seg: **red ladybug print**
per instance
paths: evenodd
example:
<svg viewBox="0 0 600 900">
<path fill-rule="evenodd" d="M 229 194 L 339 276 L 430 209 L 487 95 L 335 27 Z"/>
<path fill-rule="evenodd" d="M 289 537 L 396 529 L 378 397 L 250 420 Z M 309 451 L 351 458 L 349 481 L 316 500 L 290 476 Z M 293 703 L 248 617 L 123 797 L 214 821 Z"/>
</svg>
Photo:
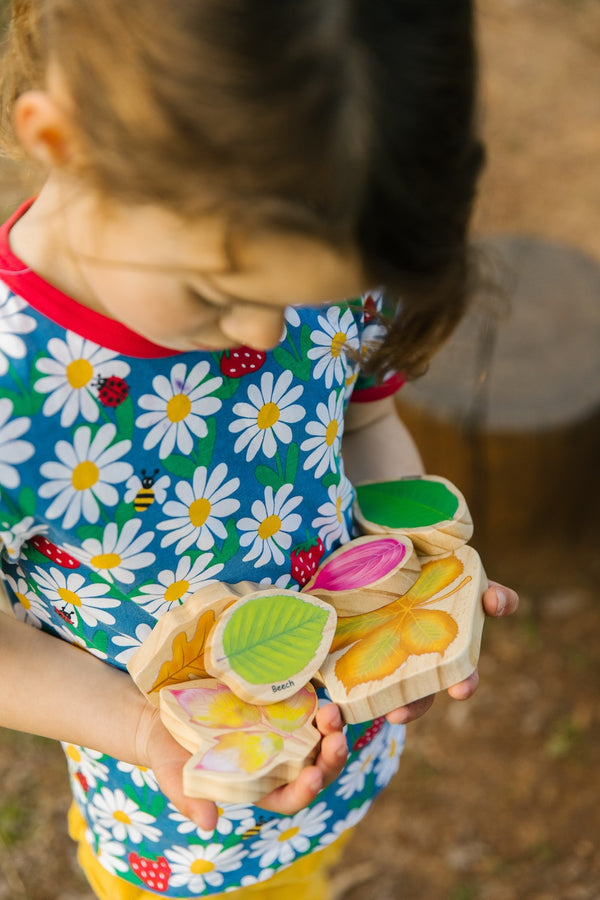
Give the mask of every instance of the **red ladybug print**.
<svg viewBox="0 0 600 900">
<path fill-rule="evenodd" d="M 113 408 L 118 406 L 126 400 L 129 394 L 129 387 L 127 383 L 123 378 L 114 375 L 104 378 L 98 378 L 96 384 L 100 401 L 104 406 Z"/>
</svg>

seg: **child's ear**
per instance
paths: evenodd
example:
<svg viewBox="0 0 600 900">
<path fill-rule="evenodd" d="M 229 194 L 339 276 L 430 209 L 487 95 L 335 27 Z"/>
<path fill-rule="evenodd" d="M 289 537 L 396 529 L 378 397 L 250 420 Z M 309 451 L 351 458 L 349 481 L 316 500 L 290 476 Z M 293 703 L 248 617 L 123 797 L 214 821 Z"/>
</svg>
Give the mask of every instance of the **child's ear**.
<svg viewBox="0 0 600 900">
<path fill-rule="evenodd" d="M 74 150 L 72 133 L 67 115 L 64 110 L 49 93 L 43 90 L 30 90 L 17 97 L 14 109 L 14 128 L 20 142 L 27 154 L 48 169 L 64 166 L 72 156 Z"/>
</svg>

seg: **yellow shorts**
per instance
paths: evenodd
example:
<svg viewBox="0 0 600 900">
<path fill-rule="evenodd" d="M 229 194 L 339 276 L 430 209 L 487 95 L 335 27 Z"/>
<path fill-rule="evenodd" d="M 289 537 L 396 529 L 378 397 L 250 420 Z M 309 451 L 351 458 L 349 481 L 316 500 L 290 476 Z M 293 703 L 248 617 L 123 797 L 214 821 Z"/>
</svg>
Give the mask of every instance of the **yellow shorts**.
<svg viewBox="0 0 600 900">
<path fill-rule="evenodd" d="M 240 889 L 227 896 L 236 896 L 241 900 L 327 900 L 330 896 L 330 881 L 328 871 L 340 858 L 344 847 L 352 832 L 350 828 L 332 845 L 297 861 L 265 882 Z M 74 802 L 69 812 L 69 833 L 78 844 L 78 861 L 96 896 L 101 900 L 156 900 L 160 895 L 143 890 L 111 874 L 102 867 L 84 837 L 86 825 Z M 213 895 L 216 900 L 226 894 Z"/>
</svg>

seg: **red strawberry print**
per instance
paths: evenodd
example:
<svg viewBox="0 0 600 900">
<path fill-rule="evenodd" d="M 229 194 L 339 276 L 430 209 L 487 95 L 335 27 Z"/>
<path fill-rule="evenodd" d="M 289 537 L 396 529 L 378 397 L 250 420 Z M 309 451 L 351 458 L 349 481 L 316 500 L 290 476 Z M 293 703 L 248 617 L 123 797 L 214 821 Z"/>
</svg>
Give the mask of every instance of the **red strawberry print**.
<svg viewBox="0 0 600 900">
<path fill-rule="evenodd" d="M 28 541 L 31 545 L 42 554 L 58 565 L 65 568 L 74 569 L 80 567 L 80 562 L 72 557 L 62 549 L 42 535 L 35 535 Z"/>
<path fill-rule="evenodd" d="M 316 538 L 311 538 L 303 544 L 296 546 L 291 553 L 291 575 L 301 586 L 305 585 L 313 576 L 325 551 L 321 538 L 317 536 Z"/>
<path fill-rule="evenodd" d="M 130 852 L 128 856 L 129 863 L 132 870 L 143 883 L 149 888 L 157 892 L 163 892 L 167 890 L 171 873 L 171 869 L 168 862 L 163 855 L 154 860 L 143 857 L 134 852 Z"/>
<path fill-rule="evenodd" d="M 365 325 L 369 324 L 372 321 L 377 318 L 377 309 L 376 302 L 370 294 L 366 299 L 363 304 L 364 317 L 364 321 Z"/>
<path fill-rule="evenodd" d="M 233 378 L 239 378 L 245 375 L 256 371 L 261 368 L 266 359 L 266 352 L 245 346 L 241 346 L 224 352 L 220 361 L 220 369 L 223 375 Z"/>
<path fill-rule="evenodd" d="M 382 728 L 385 722 L 385 716 L 374 719 L 369 727 L 356 741 L 353 746 L 353 751 L 357 751 L 362 749 L 370 743 Z"/>
</svg>

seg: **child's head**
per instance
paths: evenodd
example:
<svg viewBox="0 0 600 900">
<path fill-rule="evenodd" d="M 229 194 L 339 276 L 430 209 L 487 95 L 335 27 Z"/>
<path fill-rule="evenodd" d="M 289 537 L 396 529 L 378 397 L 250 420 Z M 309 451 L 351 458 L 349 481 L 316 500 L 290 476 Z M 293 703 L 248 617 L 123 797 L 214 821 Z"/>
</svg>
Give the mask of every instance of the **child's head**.
<svg viewBox="0 0 600 900">
<path fill-rule="evenodd" d="M 338 248 L 356 248 L 369 281 L 404 293 L 404 313 L 394 341 L 411 348 L 402 361 L 409 365 L 419 362 L 423 349 L 455 319 L 464 295 L 466 264 L 465 234 L 482 152 L 473 130 L 474 68 L 469 0 L 135 0 L 14 0 L 12 35 L 4 64 L 4 115 L 10 119 L 16 99 L 30 89 L 46 89 L 49 69 L 54 71 L 66 91 L 65 107 L 76 152 L 64 151 L 61 137 L 48 136 L 52 160 L 108 198 L 130 205 L 156 204 L 187 219 L 218 211 L 238 237 L 256 228 L 305 233 Z"/>
</svg>

